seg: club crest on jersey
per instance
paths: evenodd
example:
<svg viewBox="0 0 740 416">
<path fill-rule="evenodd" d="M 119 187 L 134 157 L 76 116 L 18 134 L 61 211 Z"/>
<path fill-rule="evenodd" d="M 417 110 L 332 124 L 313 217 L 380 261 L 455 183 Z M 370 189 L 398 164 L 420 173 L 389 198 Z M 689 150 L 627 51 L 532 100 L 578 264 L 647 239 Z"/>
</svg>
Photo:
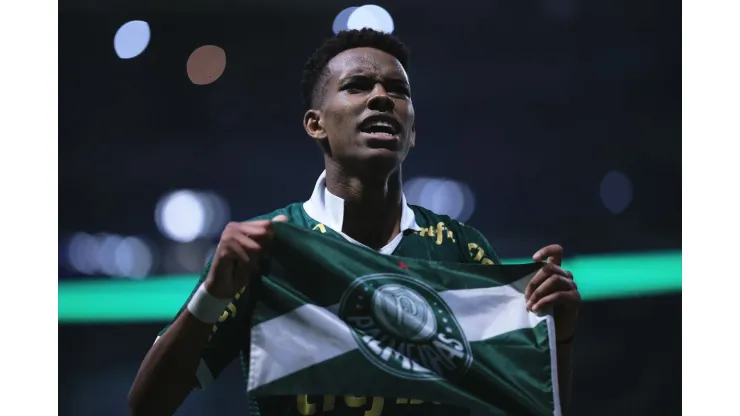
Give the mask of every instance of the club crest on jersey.
<svg viewBox="0 0 740 416">
<path fill-rule="evenodd" d="M 340 302 L 339 315 L 351 328 L 360 350 L 368 360 L 383 370 L 401 378 L 422 380 L 455 379 L 463 375 L 470 367 L 472 360 L 472 351 L 462 329 L 448 306 L 434 289 L 421 282 L 406 276 L 394 274 L 376 274 L 358 278 L 344 293 Z"/>
</svg>

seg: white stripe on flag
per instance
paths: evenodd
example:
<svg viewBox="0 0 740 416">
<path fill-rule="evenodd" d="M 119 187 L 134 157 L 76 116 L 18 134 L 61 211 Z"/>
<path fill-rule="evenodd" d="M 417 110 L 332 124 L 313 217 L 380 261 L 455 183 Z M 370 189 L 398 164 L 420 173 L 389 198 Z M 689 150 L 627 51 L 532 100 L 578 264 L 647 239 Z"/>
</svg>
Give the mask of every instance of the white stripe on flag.
<svg viewBox="0 0 740 416">
<path fill-rule="evenodd" d="M 357 349 L 357 345 L 348 326 L 336 316 L 338 304 L 325 308 L 314 305 L 304 305 L 290 312 L 257 325 L 252 329 L 251 364 L 247 390 L 249 391 L 303 369 Z M 511 285 L 478 289 L 453 290 L 438 293 L 453 311 L 469 342 L 485 340 L 515 330 L 533 327 L 546 318 L 526 311 L 523 293 L 514 289 L 522 283 L 518 281 Z M 519 280 L 529 280 L 531 275 Z"/>
<path fill-rule="evenodd" d="M 357 348 L 357 345 L 348 326 L 335 314 L 324 308 L 313 305 L 305 305 L 288 313 L 259 324 L 252 329 L 250 366 L 248 384 L 248 391 L 320 362 L 336 357 Z"/>
<path fill-rule="evenodd" d="M 523 294 L 508 286 L 479 289 L 470 289 L 441 292 L 440 295 L 453 312 L 464 332 L 469 342 L 482 341 L 515 330 L 534 327 L 546 317 L 526 312 L 526 304 Z"/>
</svg>

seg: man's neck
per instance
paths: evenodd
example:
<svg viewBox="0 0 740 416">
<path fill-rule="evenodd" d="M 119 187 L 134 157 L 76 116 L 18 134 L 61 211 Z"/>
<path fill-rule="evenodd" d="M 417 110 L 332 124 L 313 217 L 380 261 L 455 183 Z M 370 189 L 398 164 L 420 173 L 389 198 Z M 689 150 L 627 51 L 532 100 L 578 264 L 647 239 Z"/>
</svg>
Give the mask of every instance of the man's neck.
<svg viewBox="0 0 740 416">
<path fill-rule="evenodd" d="M 333 163 L 327 163 L 326 185 L 328 190 L 334 195 L 343 199 L 344 203 L 344 211 L 342 227 L 341 231 L 359 242 L 377 250 L 383 247 L 399 234 L 402 210 L 401 204 L 402 198 L 401 171 L 400 167 L 393 172 L 386 176 L 373 176 L 369 178 L 350 173 Z"/>
</svg>

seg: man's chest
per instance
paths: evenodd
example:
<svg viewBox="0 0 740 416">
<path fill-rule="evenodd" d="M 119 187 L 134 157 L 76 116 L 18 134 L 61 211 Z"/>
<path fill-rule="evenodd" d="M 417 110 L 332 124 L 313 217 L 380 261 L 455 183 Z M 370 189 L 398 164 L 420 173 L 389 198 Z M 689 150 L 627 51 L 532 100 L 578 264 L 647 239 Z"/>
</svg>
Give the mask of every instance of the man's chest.
<svg viewBox="0 0 740 416">
<path fill-rule="evenodd" d="M 457 237 L 453 231 L 449 230 L 445 224 L 440 223 L 435 226 L 423 227 L 419 231 L 409 230 L 404 231 L 402 236 L 400 236 L 393 246 L 391 251 L 385 254 L 391 254 L 395 256 L 413 258 L 432 261 L 453 262 L 463 262 L 465 258 Z M 319 223 L 310 228 L 316 232 L 335 238 L 350 242 L 352 242 L 336 231 Z"/>
<path fill-rule="evenodd" d="M 430 227 L 427 228 L 423 228 L 419 231 L 407 231 L 396 249 L 391 253 L 395 256 L 413 258 L 432 261 L 453 262 L 464 262 L 464 257 L 455 235 L 444 228 L 440 231 Z"/>
</svg>

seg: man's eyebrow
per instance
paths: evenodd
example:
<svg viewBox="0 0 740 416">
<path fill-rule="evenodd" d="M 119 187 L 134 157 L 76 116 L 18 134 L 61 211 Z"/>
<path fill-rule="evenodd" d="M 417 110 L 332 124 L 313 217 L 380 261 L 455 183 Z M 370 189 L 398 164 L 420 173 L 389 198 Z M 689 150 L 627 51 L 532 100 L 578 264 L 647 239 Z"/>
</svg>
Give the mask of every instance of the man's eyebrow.
<svg viewBox="0 0 740 416">
<path fill-rule="evenodd" d="M 345 83 L 355 81 L 361 81 L 365 80 L 374 79 L 375 78 L 364 74 L 351 74 L 341 79 L 341 83 Z"/>
<path fill-rule="evenodd" d="M 394 77 L 387 79 L 388 83 L 396 85 L 400 85 L 408 87 L 410 86 L 410 84 L 407 79 L 400 77 Z"/>
<path fill-rule="evenodd" d="M 340 85 L 344 85 L 351 82 L 358 81 L 365 81 L 370 80 L 377 81 L 382 79 L 379 77 L 363 74 L 350 74 L 340 80 Z M 384 82 L 395 85 L 402 85 L 408 87 L 409 83 L 405 78 L 397 76 L 389 77 L 381 80 Z"/>
</svg>

